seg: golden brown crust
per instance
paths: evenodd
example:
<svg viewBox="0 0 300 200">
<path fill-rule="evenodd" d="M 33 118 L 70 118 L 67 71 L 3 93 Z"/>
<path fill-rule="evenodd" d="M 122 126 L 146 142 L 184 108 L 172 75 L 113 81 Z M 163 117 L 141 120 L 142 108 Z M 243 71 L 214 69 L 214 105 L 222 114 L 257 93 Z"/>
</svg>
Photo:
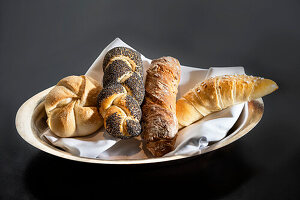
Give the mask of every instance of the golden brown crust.
<svg viewBox="0 0 300 200">
<path fill-rule="evenodd" d="M 92 133 L 99 129 L 103 124 L 103 119 L 99 114 L 96 107 L 97 95 L 100 91 L 101 87 L 98 82 L 91 78 L 86 76 L 70 76 L 62 79 L 58 83 L 47 95 L 45 101 L 45 108 L 48 118 L 47 122 L 50 128 L 53 133 L 60 137 L 67 137 L 84 136 Z"/>
<path fill-rule="evenodd" d="M 142 109 L 143 114 L 142 119 L 142 128 L 143 130 L 142 137 L 146 142 L 146 146 L 151 153 L 155 156 L 161 156 L 173 149 L 173 140 L 178 130 L 178 122 L 176 116 L 176 97 L 178 89 L 178 85 L 180 80 L 180 64 L 177 59 L 170 57 L 163 57 L 152 61 L 150 68 L 147 71 L 145 90 L 145 100 Z"/>
<path fill-rule="evenodd" d="M 72 98 L 77 98 L 77 95 L 71 91 L 67 88 L 63 86 L 55 86 L 47 95 L 45 99 L 45 103 L 46 113 L 49 114 L 49 112 L 56 108 L 57 107 L 61 107 L 69 103 L 74 99 Z"/>
<path fill-rule="evenodd" d="M 251 94 L 254 85 L 254 81 L 258 78 L 256 77 L 244 75 L 239 75 L 241 76 L 236 76 L 232 78 L 231 79 L 236 81 L 235 88 L 236 93 L 235 94 L 235 102 L 238 103 L 251 100 L 249 98 Z"/>
<path fill-rule="evenodd" d="M 198 84 L 191 90 L 185 94 L 177 102 L 177 116 L 179 124 L 183 126 L 181 127 L 187 126 L 196 121 L 209 114 L 226 108 L 235 104 L 253 100 L 254 99 L 262 97 L 274 91 L 278 88 L 277 84 L 273 81 L 268 79 L 263 79 L 263 78 L 244 75 L 225 75 L 208 79 Z"/>
<path fill-rule="evenodd" d="M 205 105 L 198 103 L 202 101 L 198 96 L 196 92 L 195 93 L 195 89 L 193 89 L 189 91 L 185 94 L 183 99 L 189 100 L 187 101 L 198 111 L 200 115 L 207 115 L 211 112 L 204 106 Z"/>
<path fill-rule="evenodd" d="M 236 80 L 231 78 L 229 77 L 231 76 L 224 76 L 220 77 L 216 77 L 218 87 L 217 88 L 217 92 L 219 97 L 223 97 L 221 98 L 219 98 L 220 104 L 222 108 L 225 108 L 233 104 L 231 103 L 235 101 L 235 90 Z"/>
<path fill-rule="evenodd" d="M 200 84 L 194 88 L 194 92 L 195 92 L 198 98 L 198 104 L 202 105 L 208 112 L 209 113 L 203 113 L 203 115 L 206 114 L 206 115 L 212 112 L 220 110 L 221 108 L 217 91 L 216 78 L 212 78 L 214 79 L 208 79 Z"/>
<path fill-rule="evenodd" d="M 76 126 L 75 115 L 73 110 L 76 102 L 72 102 L 63 107 L 59 107 L 57 108 L 52 110 L 48 115 L 47 123 L 51 131 L 55 134 L 60 137 L 70 137 L 75 136 L 76 130 Z"/>
<path fill-rule="evenodd" d="M 177 101 L 176 106 L 176 113 L 179 125 L 182 127 L 190 125 L 190 122 L 193 121 L 197 121 L 197 120 L 202 118 L 203 116 L 189 100 L 188 102 L 185 98 L 181 98 Z"/>
<path fill-rule="evenodd" d="M 269 94 L 278 89 L 278 85 L 273 81 L 269 79 L 256 78 L 255 85 L 254 84 L 253 90 L 250 96 L 250 100 L 252 99 L 256 99 L 268 94 Z"/>
</svg>

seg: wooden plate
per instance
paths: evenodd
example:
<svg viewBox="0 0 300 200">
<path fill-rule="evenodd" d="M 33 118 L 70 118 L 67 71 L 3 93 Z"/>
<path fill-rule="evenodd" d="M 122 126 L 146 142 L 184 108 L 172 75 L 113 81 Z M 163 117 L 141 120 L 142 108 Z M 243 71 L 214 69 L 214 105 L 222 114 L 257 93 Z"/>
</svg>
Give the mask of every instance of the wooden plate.
<svg viewBox="0 0 300 200">
<path fill-rule="evenodd" d="M 181 159 L 194 156 L 198 156 L 201 154 L 215 150 L 227 145 L 233 142 L 249 132 L 259 122 L 262 117 L 264 109 L 263 101 L 261 98 L 256 100 L 251 101 L 246 104 L 248 109 L 248 116 L 245 120 L 242 127 L 240 127 L 238 131 L 230 134 L 222 140 L 211 145 L 197 154 L 190 156 L 182 155 L 167 157 L 156 158 L 128 160 L 108 160 L 87 158 L 75 156 L 67 152 L 57 148 L 49 144 L 40 138 L 40 134 L 47 128 L 46 119 L 46 114 L 44 110 L 44 106 L 43 102 L 45 97 L 52 88 L 52 87 L 37 94 L 31 98 L 26 101 L 19 109 L 16 116 L 16 127 L 18 132 L 22 138 L 30 144 L 39 149 L 48 153 L 64 158 L 72 160 L 90 163 L 111 164 L 141 164 L 162 162 Z"/>
</svg>

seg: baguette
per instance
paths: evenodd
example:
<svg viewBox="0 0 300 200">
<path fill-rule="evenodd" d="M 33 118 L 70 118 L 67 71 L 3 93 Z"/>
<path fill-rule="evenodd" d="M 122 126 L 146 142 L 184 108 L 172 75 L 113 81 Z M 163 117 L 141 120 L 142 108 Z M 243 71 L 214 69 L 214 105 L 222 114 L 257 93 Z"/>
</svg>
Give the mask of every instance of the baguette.
<svg viewBox="0 0 300 200">
<path fill-rule="evenodd" d="M 197 121 L 211 113 L 221 110 L 233 105 L 253 100 L 264 96 L 273 92 L 278 88 L 277 84 L 273 81 L 269 79 L 265 79 L 260 77 L 249 76 L 245 75 L 224 75 L 210 78 L 198 84 L 192 89 L 185 94 L 176 103 L 176 113 L 180 128 L 187 126 Z"/>
<path fill-rule="evenodd" d="M 152 61 L 150 68 L 147 71 L 145 90 L 145 99 L 142 108 L 142 138 L 146 143 L 146 147 L 154 156 L 159 157 L 172 150 L 173 150 L 173 146 L 174 138 L 178 130 L 178 124 L 176 116 L 176 97 L 178 89 L 178 85 L 180 80 L 180 64 L 177 59 L 170 57 L 163 57 Z"/>
</svg>

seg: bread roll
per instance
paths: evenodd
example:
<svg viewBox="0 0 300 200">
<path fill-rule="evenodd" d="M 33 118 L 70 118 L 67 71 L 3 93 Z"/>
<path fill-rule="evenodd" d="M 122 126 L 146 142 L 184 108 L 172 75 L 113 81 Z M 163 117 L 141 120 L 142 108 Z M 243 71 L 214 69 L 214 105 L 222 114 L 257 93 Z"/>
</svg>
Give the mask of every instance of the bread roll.
<svg viewBox="0 0 300 200">
<path fill-rule="evenodd" d="M 104 119 L 104 125 L 107 133 L 118 138 L 127 139 L 139 135 L 141 132 L 140 120 L 142 115 L 140 106 L 143 102 L 145 91 L 143 81 L 143 67 L 141 57 L 139 53 L 129 48 L 123 47 L 117 47 L 110 50 L 105 56 L 103 63 L 103 69 L 104 73 L 103 80 L 103 88 L 98 97 L 98 107 L 100 112 Z"/>
<path fill-rule="evenodd" d="M 87 76 L 69 76 L 60 80 L 57 84 L 48 94 L 45 99 L 45 108 L 47 116 L 48 116 L 47 123 L 49 127 L 53 133 L 60 137 L 66 137 L 85 136 L 90 134 L 94 132 L 100 128 L 103 124 L 103 120 L 97 110 L 97 96 L 101 89 L 101 87 L 97 81 Z"/>
<path fill-rule="evenodd" d="M 142 107 L 143 116 L 142 117 L 142 138 L 145 140 L 147 149 L 155 156 L 159 157 L 172 150 L 173 148 L 173 140 L 178 130 L 178 124 L 176 116 L 176 97 L 178 89 L 178 85 L 180 80 L 180 74 L 181 70 L 179 61 L 177 59 L 170 57 L 163 57 L 152 61 L 150 68 L 147 71 L 145 90 L 146 90 L 144 103 Z"/>
<path fill-rule="evenodd" d="M 199 120 L 205 116 L 213 112 L 219 111 L 233 105 L 253 100 L 262 97 L 275 91 L 278 87 L 276 83 L 272 80 L 266 79 L 260 77 L 256 77 L 244 75 L 224 75 L 210 78 L 198 84 L 192 89 L 185 94 L 178 100 L 176 104 L 177 116 L 180 128 L 187 126 Z"/>
</svg>

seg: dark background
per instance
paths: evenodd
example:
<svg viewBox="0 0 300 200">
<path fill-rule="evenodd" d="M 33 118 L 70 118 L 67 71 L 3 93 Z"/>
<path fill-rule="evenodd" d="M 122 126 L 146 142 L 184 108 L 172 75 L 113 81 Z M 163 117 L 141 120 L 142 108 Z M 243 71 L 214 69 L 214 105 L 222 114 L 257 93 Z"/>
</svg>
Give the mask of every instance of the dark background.
<svg viewBox="0 0 300 200">
<path fill-rule="evenodd" d="M 107 198 L 121 195 L 131 197 L 148 198 L 182 193 L 202 199 L 300 199 L 299 183 L 300 173 L 299 93 L 300 41 L 300 2 L 296 0 L 277 1 L 273 0 L 247 1 L 236 0 L 216 1 L 153 1 L 115 1 L 0 1 L 0 89 L 1 93 L 0 102 L 0 199 L 58 199 L 64 196 L 68 199 L 83 197 L 88 198 L 97 195 L 98 199 L 108 194 Z M 22 103 L 35 94 L 57 83 L 61 78 L 73 74 L 77 75 L 84 74 L 103 48 L 117 36 L 149 58 L 155 58 L 168 55 L 178 58 L 183 65 L 203 67 L 244 65 L 247 74 L 256 75 L 272 79 L 278 83 L 280 89 L 271 95 L 264 97 L 265 111 L 262 120 L 251 132 L 231 145 L 196 158 L 161 164 L 134 166 L 122 166 L 100 165 L 80 163 L 56 157 L 43 152 L 26 143 L 18 134 L 15 128 L 15 115 Z"/>
</svg>

